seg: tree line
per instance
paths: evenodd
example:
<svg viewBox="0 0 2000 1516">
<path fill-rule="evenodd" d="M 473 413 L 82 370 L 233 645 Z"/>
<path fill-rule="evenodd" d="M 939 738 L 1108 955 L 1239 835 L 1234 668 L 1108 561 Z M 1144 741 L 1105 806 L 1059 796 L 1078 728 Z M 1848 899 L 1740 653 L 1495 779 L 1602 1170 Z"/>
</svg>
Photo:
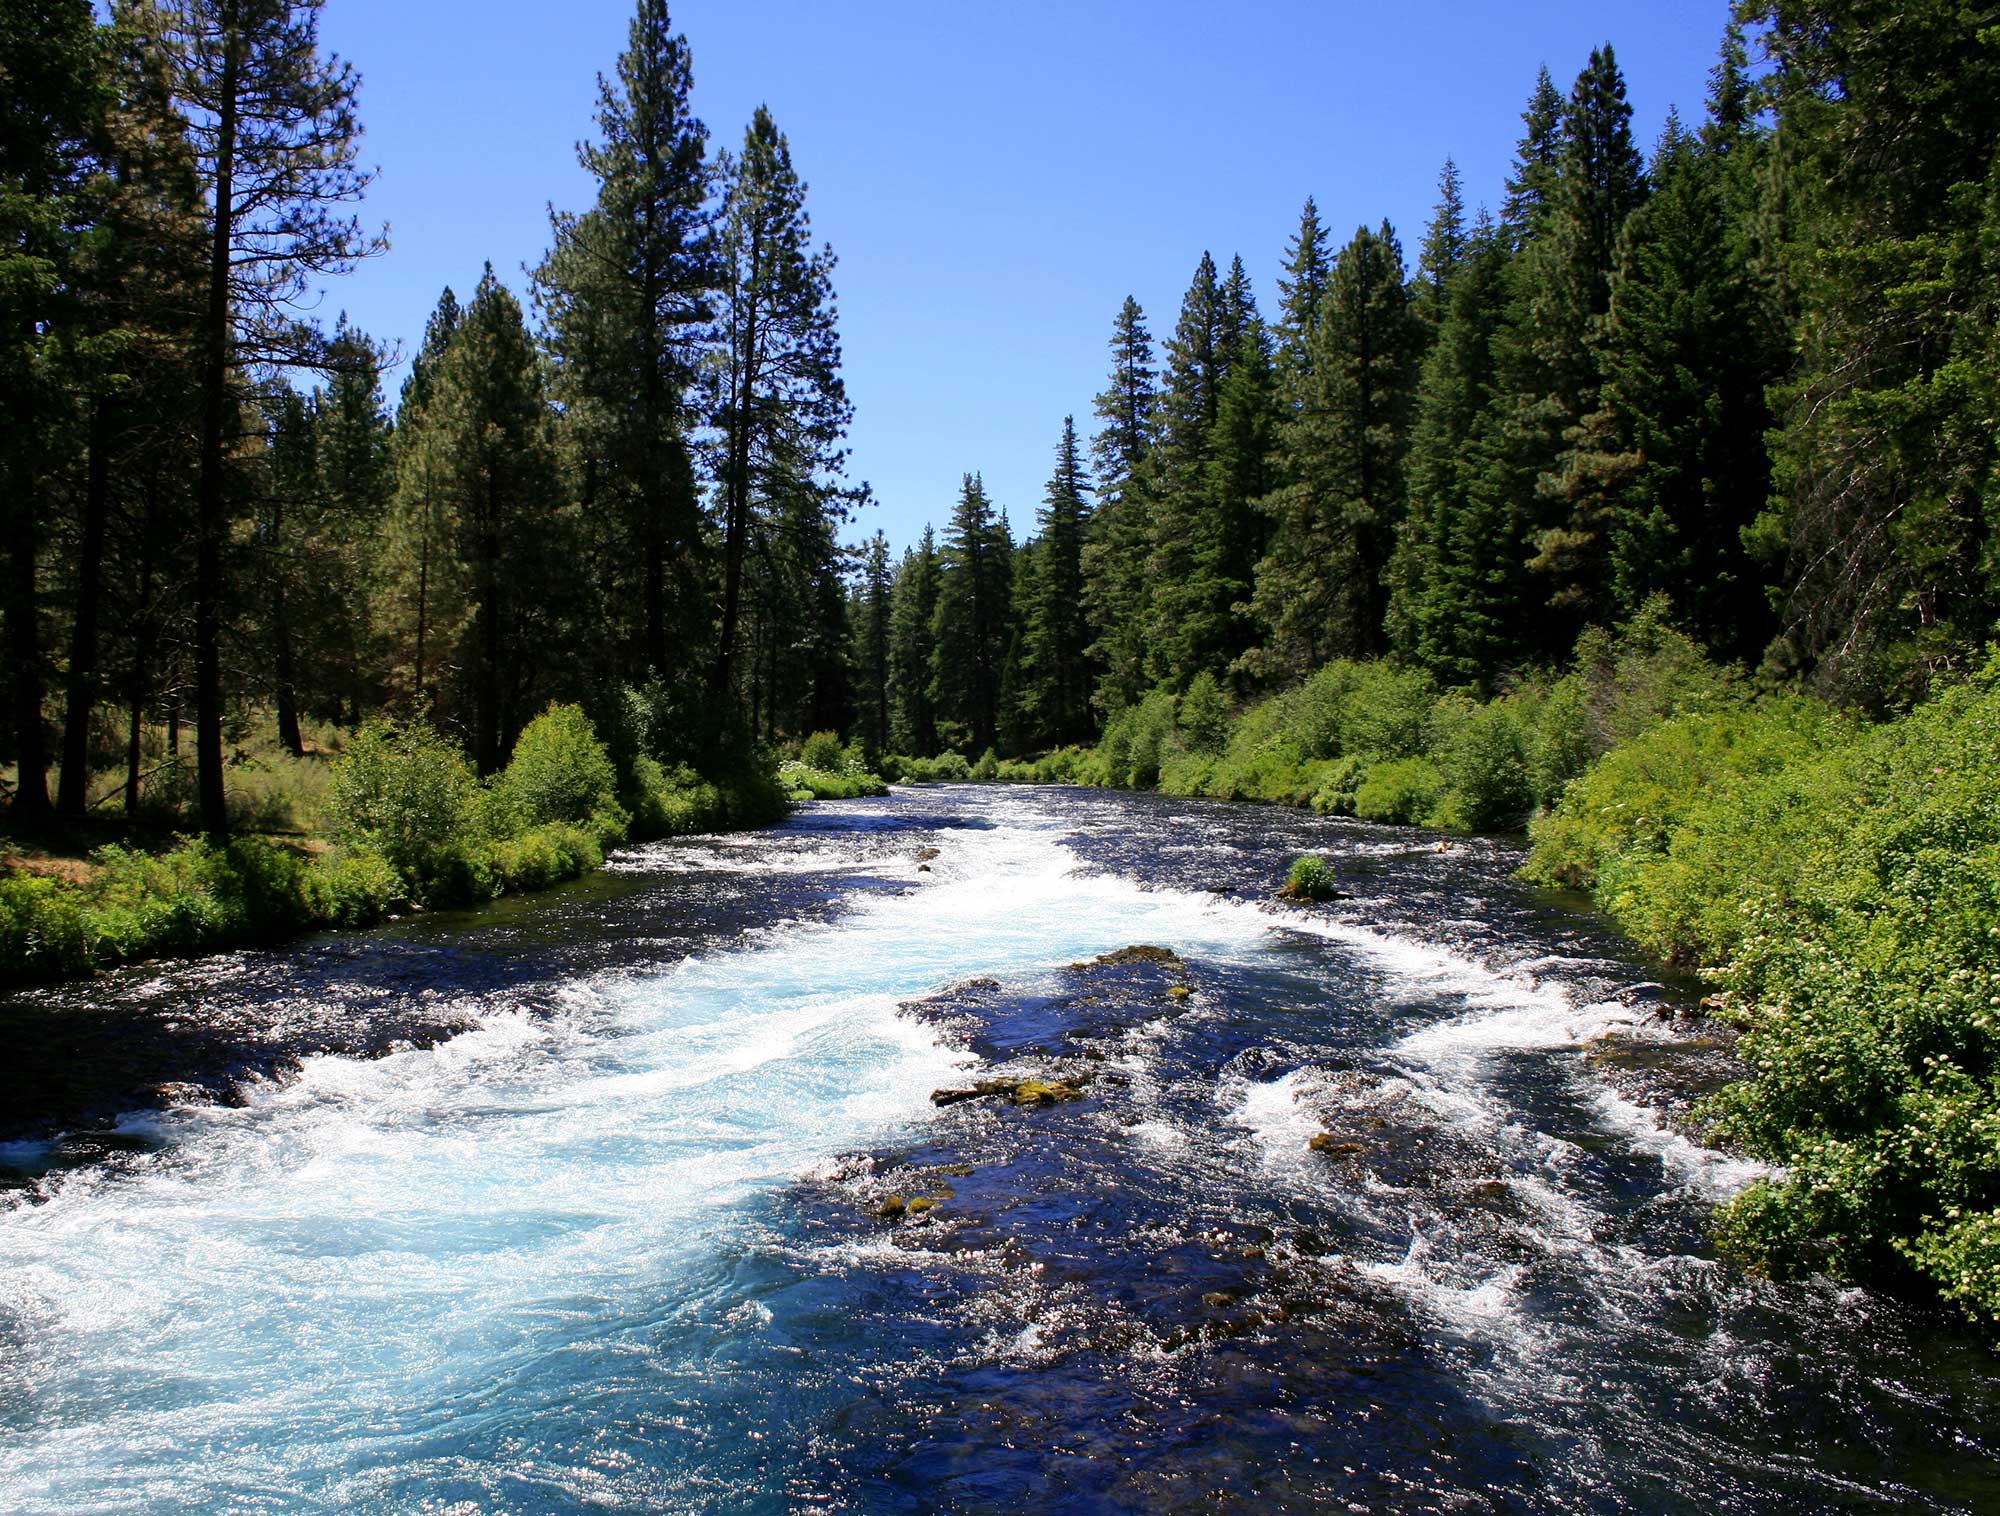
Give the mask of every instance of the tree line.
<svg viewBox="0 0 2000 1516">
<path fill-rule="evenodd" d="M 1748 0 L 1729 21 L 1698 123 L 1674 116 L 1642 152 L 1613 48 L 1598 48 L 1566 93 L 1541 72 L 1496 209 L 1473 209 L 1452 162 L 1413 256 L 1385 220 L 1337 242 L 1307 199 L 1267 314 L 1242 260 L 1202 256 L 1167 335 L 1125 299 L 1087 436 L 1064 418 L 1046 491 L 1024 540 L 972 472 L 943 526 L 894 557 L 883 533 L 850 551 L 839 540 L 866 488 L 848 482 L 833 253 L 816 242 L 786 138 L 760 109 L 733 150 L 716 152 L 690 106 L 692 55 L 661 0 L 641 0 L 581 153 L 596 199 L 551 221 L 551 246 L 520 297 L 487 269 L 465 299 L 444 291 L 389 411 L 382 378 L 394 354 L 344 321 L 321 329 L 300 308 L 323 281 L 383 248 L 361 225 L 355 72 L 317 46 L 318 0 L 119 0 L 100 21 L 86 0 L 0 0 L 0 306 L 7 700 L 0 756 L 17 764 L 16 816 L 75 815 L 187 770 L 203 826 L 222 830 L 229 741 L 262 720 L 296 753 L 309 725 L 424 712 L 494 773 L 527 721 L 553 699 L 604 712 L 631 686 L 708 747 L 843 731 L 876 753 L 1031 752 L 1085 741 L 1154 689 L 1248 702 L 1335 660 L 1388 657 L 1481 696 L 1568 656 L 1580 633 L 1660 604 L 1713 656 L 1864 705 L 1901 704 L 1993 636 L 2000 591 L 1995 535 L 1996 290 L 2000 290 L 2000 32 L 1942 0 L 1897 7 Z"/>
<path fill-rule="evenodd" d="M 1241 701 L 1293 685 L 1329 660 L 1389 657 L 1485 697 L 1526 669 L 1564 663 L 1585 627 L 1621 625 L 1657 602 L 1714 657 L 1857 704 L 1900 705 L 1975 656 L 2000 614 L 1994 426 L 2000 383 L 1993 318 L 2000 287 L 1999 31 L 1946 3 L 1880 8 L 1782 2 L 1744 4 L 1728 23 L 1698 124 L 1672 113 L 1648 155 L 1634 140 L 1624 78 L 1608 43 L 1562 93 L 1544 68 L 1534 85 L 1497 213 L 1474 209 L 1450 160 L 1413 261 L 1386 220 L 1336 246 L 1310 198 L 1285 252 L 1275 311 L 1261 313 L 1242 261 L 1200 258 L 1170 334 L 1159 347 L 1134 299 L 1117 311 L 1087 473 L 1066 419 L 1037 534 L 1019 548 L 971 475 L 940 543 L 928 532 L 890 574 L 872 557 L 859 622 L 864 735 L 898 752 L 1033 751 L 1078 740 L 1155 688 L 1183 694 L 1200 679 Z"/>
<path fill-rule="evenodd" d="M 553 699 L 603 703 L 649 682 L 713 742 L 845 724 L 849 674 L 841 524 L 865 492 L 844 479 L 847 421 L 830 250 L 816 243 L 786 137 L 760 108 L 734 151 L 715 151 L 689 104 L 692 58 L 661 0 L 641 0 L 579 158 L 598 188 L 587 210 L 552 215 L 551 246 L 521 299 L 487 268 L 465 300 L 446 288 L 409 363 L 393 418 L 382 387 L 391 352 L 342 318 L 329 333 L 305 311 L 323 281 L 384 248 L 354 213 L 371 177 L 358 164 L 357 74 L 318 46 L 319 0 L 119 0 L 100 21 L 86 0 L 0 0 L 0 62 L 8 97 L 0 133 L 0 325 L 9 697 L 0 755 L 17 765 L 12 812 L 31 821 L 117 799 L 90 793 L 93 773 L 122 764 L 126 810 L 161 766 L 180 771 L 183 726 L 192 729 L 194 808 L 207 831 L 223 831 L 228 740 L 263 720 L 295 755 L 312 720 L 357 727 L 369 713 L 422 714 L 463 741 L 482 774 L 501 769 L 519 731 Z"/>
</svg>

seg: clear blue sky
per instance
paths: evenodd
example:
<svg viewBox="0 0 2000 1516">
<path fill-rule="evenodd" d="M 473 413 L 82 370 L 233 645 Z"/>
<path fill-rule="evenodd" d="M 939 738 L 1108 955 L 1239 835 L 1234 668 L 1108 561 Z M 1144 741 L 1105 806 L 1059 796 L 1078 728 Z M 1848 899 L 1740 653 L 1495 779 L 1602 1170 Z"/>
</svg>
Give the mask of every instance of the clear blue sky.
<svg viewBox="0 0 2000 1516">
<path fill-rule="evenodd" d="M 974 4 L 943 0 L 678 0 L 672 16 L 693 47 L 696 107 L 718 145 L 735 145 L 760 100 L 790 138 L 818 235 L 835 247 L 848 388 L 856 407 L 852 468 L 877 494 L 849 538 L 884 529 L 898 550 L 947 513 L 963 471 L 979 470 L 1022 536 L 1031 525 L 1065 413 L 1088 432 L 1113 312 L 1131 292 L 1164 338 L 1201 251 L 1242 254 L 1268 314 L 1284 246 L 1310 193 L 1339 243 L 1361 222 L 1393 221 L 1413 261 L 1446 155 L 1461 165 L 1470 202 L 1496 205 L 1536 66 L 1546 62 L 1564 91 L 1596 43 L 1612 40 L 1629 83 L 1640 142 L 1650 147 L 1671 103 L 1696 117 L 1727 10 L 1723 0 L 1543 0 L 1386 6 L 1345 0 Z M 580 210 L 593 193 L 572 146 L 592 131 L 597 71 L 609 71 L 625 42 L 630 0 L 327 0 L 321 38 L 362 71 L 363 160 L 380 168 L 363 217 L 390 225 L 391 250 L 328 290 L 325 313 L 344 307 L 364 330 L 412 349 L 443 284 L 468 294 L 486 259 L 518 293 L 547 245 L 547 203 Z"/>
</svg>

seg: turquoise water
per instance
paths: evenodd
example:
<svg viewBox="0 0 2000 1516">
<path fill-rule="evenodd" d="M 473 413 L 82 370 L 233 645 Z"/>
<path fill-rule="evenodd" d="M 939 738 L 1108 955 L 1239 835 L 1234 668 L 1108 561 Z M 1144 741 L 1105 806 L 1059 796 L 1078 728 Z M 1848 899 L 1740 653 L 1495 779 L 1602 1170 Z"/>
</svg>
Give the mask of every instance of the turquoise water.
<svg viewBox="0 0 2000 1516">
<path fill-rule="evenodd" d="M 1681 1036 L 1611 992 L 1642 973 L 1586 922 L 1540 905 L 1509 881 L 1510 854 L 1269 811 L 986 787 L 815 808 L 780 833 L 664 846 L 619 860 L 630 894 L 580 894 L 356 941 L 429 954 L 317 969 L 308 946 L 187 979 L 189 1015 L 217 996 L 445 1002 L 473 1028 L 435 1047 L 366 1060 L 318 1055 L 240 1103 L 131 1113 L 121 1125 L 145 1150 L 125 1161 L 49 1174 L 0 1216 L 0 1512 L 248 1513 L 1407 1511 L 1995 1510 L 2000 1484 L 1983 1432 L 2000 1395 L 1985 1353 L 1934 1320 L 1853 1289 L 1747 1280 L 1707 1249 L 1707 1211 L 1756 1169 L 1688 1141 L 1594 1059 L 1604 1033 L 1644 1043 L 1671 1070 Z M 929 1093 L 1001 1060 L 1084 1058 L 1107 1079 L 1086 1100 L 1035 1115 L 932 1106 Z M 1136 942 L 1173 947 L 1193 993 L 1103 989 L 1064 966 Z M 874 1222 L 865 1208 L 916 1160 L 969 1176 L 928 1231 Z M 1321 912 L 1273 912 L 1259 903 L 1306 846 L 1333 855 L 1356 900 Z M 995 980 L 924 1016 L 898 1008 L 975 975 Z M 1336 1128 L 1367 1150 L 1343 1168 L 1306 1146 Z"/>
</svg>

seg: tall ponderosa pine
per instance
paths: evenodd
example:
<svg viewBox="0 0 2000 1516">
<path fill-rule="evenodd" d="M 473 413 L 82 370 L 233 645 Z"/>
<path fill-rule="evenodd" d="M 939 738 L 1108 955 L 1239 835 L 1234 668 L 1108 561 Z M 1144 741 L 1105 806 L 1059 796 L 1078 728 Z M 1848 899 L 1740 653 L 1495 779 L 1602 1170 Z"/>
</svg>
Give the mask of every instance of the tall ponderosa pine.
<svg viewBox="0 0 2000 1516">
<path fill-rule="evenodd" d="M 1552 201 L 1563 150 L 1563 101 L 1544 65 L 1522 115 L 1523 131 L 1505 189 L 1498 230 L 1509 250 L 1516 252 L 1538 233 L 1543 215 Z"/>
<path fill-rule="evenodd" d="M 1246 667 L 1265 678 L 1299 678 L 1330 656 L 1367 656 L 1380 651 L 1388 562 L 1404 498 L 1403 465 L 1422 331 L 1409 305 L 1401 249 L 1387 222 L 1377 232 L 1362 227 L 1337 257 L 1313 336 L 1298 400 L 1284 428 L 1282 468 L 1286 482 L 1262 503 L 1273 522 L 1271 552 L 1257 568 L 1254 607 L 1268 634 L 1246 660 Z"/>
<path fill-rule="evenodd" d="M 1072 417 L 1066 418 L 1041 512 L 1029 594 L 1018 601 L 1024 618 L 1025 664 L 1024 710 L 1035 741 L 1059 745 L 1087 740 L 1093 728 L 1089 705 L 1094 678 L 1087 651 L 1090 639 L 1084 604 L 1083 546 L 1088 526 L 1087 487 Z"/>
<path fill-rule="evenodd" d="M 1115 320 L 1110 344 L 1113 361 L 1108 387 L 1095 398 L 1093 410 L 1103 425 L 1092 442 L 1098 498 L 1084 550 L 1085 574 L 1084 603 L 1093 640 L 1089 656 L 1099 670 L 1096 703 L 1109 713 L 1135 701 L 1145 685 L 1144 642 L 1147 611 L 1147 564 L 1151 549 L 1151 524 L 1144 472 L 1155 438 L 1158 391 L 1152 343 L 1140 306 L 1128 295 Z"/>
<path fill-rule="evenodd" d="M 229 467 L 243 400 L 242 376 L 254 366 L 312 365 L 321 357 L 321 341 L 296 314 L 315 282 L 383 245 L 362 236 L 358 221 L 338 208 L 358 198 L 371 177 L 355 167 L 359 127 L 354 111 L 358 78 L 350 65 L 319 53 L 316 30 L 323 0 L 181 0 L 171 13 L 175 93 L 187 115 L 208 216 L 209 247 L 200 390 L 200 469 L 197 495 L 194 639 L 198 796 L 202 825 L 213 834 L 227 830 L 222 759 L 224 554 L 230 530 Z"/>
<path fill-rule="evenodd" d="M 407 710 L 424 710 L 434 702 L 443 649 L 455 650 L 465 609 L 462 591 L 466 581 L 444 489 L 446 474 L 440 434 L 430 423 L 440 368 L 464 315 L 453 291 L 447 286 L 427 323 L 425 335 L 404 382 L 392 444 L 392 495 L 375 578 L 374 622 L 384 644 L 386 684 Z"/>
<path fill-rule="evenodd" d="M 747 130 L 740 158 L 725 155 L 717 168 L 725 190 L 718 242 L 720 349 L 712 358 L 711 412 L 719 438 L 714 465 L 720 503 L 723 564 L 719 633 L 711 684 L 720 694 L 734 691 L 746 551 L 760 510 L 772 515 L 798 492 L 808 492 L 820 513 L 843 517 L 850 494 L 838 482 L 846 454 L 841 445 L 852 412 L 839 374 L 840 346 L 831 280 L 832 250 L 813 247 L 803 185 L 793 169 L 789 145 L 761 105 Z"/>
<path fill-rule="evenodd" d="M 702 525 L 688 444 L 699 423 L 692 395 L 709 321 L 716 274 L 707 204 L 706 128 L 690 111 L 691 65 L 687 39 L 674 33 L 665 0 L 640 0 L 614 80 L 599 76 L 598 141 L 579 145 L 577 157 L 598 184 L 597 203 L 583 215 L 553 215 L 554 247 L 535 275 L 536 290 L 574 458 L 572 464 L 597 519 L 607 525 L 592 561 L 610 607 L 634 606 L 640 624 L 612 662 L 627 678 L 686 665 L 695 639 L 706 640 L 710 618 L 699 610 Z"/>
<path fill-rule="evenodd" d="M 1332 268 L 1326 232 L 1319 218 L 1315 201 L 1309 196 L 1301 212 L 1299 229 L 1288 244 L 1283 272 L 1279 278 L 1279 314 L 1273 330 L 1280 381 L 1288 390 L 1295 384 L 1294 373 L 1306 365 L 1308 341 L 1316 324 Z"/>
</svg>

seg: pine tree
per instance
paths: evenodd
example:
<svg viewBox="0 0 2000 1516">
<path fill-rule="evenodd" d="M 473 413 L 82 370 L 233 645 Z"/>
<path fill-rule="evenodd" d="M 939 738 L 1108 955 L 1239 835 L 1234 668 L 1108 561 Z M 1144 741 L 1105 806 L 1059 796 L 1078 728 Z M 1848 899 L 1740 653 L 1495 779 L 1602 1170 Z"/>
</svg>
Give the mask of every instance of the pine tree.
<svg viewBox="0 0 2000 1516">
<path fill-rule="evenodd" d="M 1035 733 L 1051 745 L 1085 741 L 1092 729 L 1089 705 L 1094 678 L 1087 651 L 1091 639 L 1083 599 L 1083 547 L 1088 525 L 1087 485 L 1072 417 L 1066 418 L 1038 523 L 1039 536 L 1030 593 L 1015 596 L 1024 618 L 1025 707 Z"/>
<path fill-rule="evenodd" d="M 1280 294 L 1279 318 L 1273 328 L 1280 380 L 1288 389 L 1297 382 L 1292 376 L 1306 365 L 1309 339 L 1316 323 L 1331 271 L 1326 232 L 1320 222 L 1315 201 L 1309 196 L 1302 209 L 1299 228 L 1288 245 L 1284 268 L 1278 282 Z"/>
<path fill-rule="evenodd" d="M 1499 349 L 1508 301 L 1508 248 L 1500 230 L 1483 218 L 1475 227 L 1450 288 L 1446 314 L 1423 364 L 1411 434 L 1407 505 L 1391 566 L 1386 628 L 1391 649 L 1451 684 L 1487 684 L 1517 643 L 1527 594 L 1520 503 L 1488 488 L 1498 416 Z"/>
<path fill-rule="evenodd" d="M 1774 398 L 1774 501 L 1755 533 L 1783 574 L 1785 628 L 1776 661 L 1810 671 L 1829 690 L 1884 700 L 1918 693 L 1928 673 L 1968 660 L 2000 621 L 2000 555 L 1994 551 L 2000 356 L 1994 335 L 2000 304 L 2000 69 L 1985 13 L 1939 0 L 1893 6 L 1771 0 L 1739 9 L 1772 65 L 1755 101 L 1776 111 L 1775 165 L 1766 193 L 1789 211 L 1772 240 L 1788 295 L 1796 304 L 1796 368 Z"/>
<path fill-rule="evenodd" d="M 734 689 L 745 555 L 759 509 L 767 510 L 796 491 L 808 491 L 822 513 L 842 517 L 851 494 L 838 483 L 846 454 L 841 444 L 852 413 L 839 373 L 840 348 L 830 275 L 835 261 L 830 248 L 813 248 L 804 185 L 793 170 L 788 142 L 761 105 L 747 130 L 740 158 L 723 157 L 717 171 L 725 189 L 719 237 L 721 353 L 712 370 L 711 409 L 719 436 L 715 470 L 722 514 L 722 604 L 711 687 L 724 695 Z"/>
<path fill-rule="evenodd" d="M 1609 306 L 1611 274 L 1623 228 L 1645 195 L 1644 167 L 1630 136 L 1631 109 L 1609 44 L 1593 52 L 1572 93 L 1565 114 L 1562 168 L 1538 238 L 1522 264 L 1533 292 L 1526 338 L 1532 399 L 1517 434 L 1517 462 L 1524 474 L 1532 468 L 1542 506 L 1532 565 L 1548 588 L 1553 651 L 1563 651 L 1583 624 L 1606 609 L 1609 572 L 1604 533 L 1590 515 L 1589 491 L 1578 492 L 1563 478 L 1564 453 L 1580 439 L 1572 432 L 1596 410 L 1598 373 L 1592 334 Z"/>
<path fill-rule="evenodd" d="M 999 735 L 1001 684 L 1011 631 L 1012 544 L 1002 517 L 996 513 L 977 474 L 966 474 L 940 556 L 938 602 L 935 610 L 931 681 L 940 731 L 968 744 L 976 754 L 995 745 Z"/>
<path fill-rule="evenodd" d="M 1144 685 L 1144 632 L 1147 614 L 1147 563 L 1151 546 L 1150 506 L 1144 483 L 1146 464 L 1154 443 L 1159 399 L 1151 339 L 1140 306 L 1128 295 L 1115 320 L 1110 344 L 1114 363 L 1107 388 L 1095 398 L 1094 412 L 1104 424 L 1092 443 L 1098 496 L 1084 549 L 1084 604 L 1091 632 L 1090 661 L 1101 671 L 1095 699 L 1102 709 L 1115 712 L 1137 698 Z"/>
<path fill-rule="evenodd" d="M 467 577 L 458 557 L 443 489 L 444 461 L 430 414 L 444 358 L 464 315 L 452 290 L 447 286 L 427 323 L 425 336 L 403 385 L 392 445 L 392 494 L 375 581 L 375 623 L 386 642 L 390 684 L 400 690 L 406 707 L 422 711 L 434 703 L 441 650 L 456 647 L 465 607 L 460 593 Z"/>
<path fill-rule="evenodd" d="M 889 752 L 890 730 L 892 651 L 892 579 L 887 538 L 879 529 L 867 542 L 854 607 L 860 736 L 870 755 Z"/>
<path fill-rule="evenodd" d="M 322 0 L 182 0 L 172 13 L 175 91 L 191 121 L 210 240 L 201 385 L 201 454 L 196 531 L 195 638 L 197 777 L 201 824 L 214 835 L 227 830 L 222 763 L 224 553 L 230 527 L 227 472 L 242 375 L 251 365 L 311 365 L 321 354 L 317 335 L 295 314 L 318 279 L 350 269 L 355 260 L 385 245 L 362 235 L 358 221 L 337 208 L 360 197 L 371 176 L 355 167 L 359 126 L 353 111 L 358 78 L 350 64 L 318 54 L 317 29 Z"/>
<path fill-rule="evenodd" d="M 1736 261 L 1720 184 L 1722 165 L 1670 116 L 1650 173 L 1654 194 L 1627 221 L 1610 287 L 1608 311 L 1593 337 L 1601 383 L 1599 408 L 1580 426 L 1562 474 L 1575 554 L 1604 557 L 1605 602 L 1595 608 L 1608 620 L 1627 620 L 1655 594 L 1666 594 L 1690 630 L 1725 657 L 1754 657 L 1767 634 L 1760 583 L 1745 556 L 1742 538 L 1769 488 L 1762 438 L 1768 422 L 1761 395 L 1770 376 L 1755 340 L 1746 272 Z"/>
<path fill-rule="evenodd" d="M 1414 306 L 1428 333 L 1434 334 L 1443 321 L 1449 304 L 1450 281 L 1469 249 L 1461 177 L 1455 162 L 1448 157 L 1439 175 L 1439 198 L 1421 248 Z"/>
<path fill-rule="evenodd" d="M 423 418 L 436 451 L 435 489 L 455 532 L 457 557 L 466 567 L 470 628 L 457 653 L 463 692 L 457 708 L 469 722 L 473 758 L 481 774 L 501 767 L 515 735 L 530 717 L 541 676 L 562 657 L 564 575 L 549 576 L 545 565 L 567 561 L 569 530 L 560 501 L 540 364 L 516 300 L 488 267 L 440 359 Z"/>
<path fill-rule="evenodd" d="M 1247 671 L 1278 680 L 1300 677 L 1332 655 L 1367 656 L 1380 651 L 1387 590 L 1385 573 L 1404 499 L 1403 464 L 1422 329 L 1410 308 L 1401 249 L 1386 222 L 1377 232 L 1362 227 L 1337 257 L 1310 346 L 1310 362 L 1298 407 L 1284 427 L 1282 469 L 1286 483 L 1262 502 L 1273 523 L 1271 553 L 1257 566 L 1253 607 L 1269 635 L 1244 661 Z"/>
<path fill-rule="evenodd" d="M 629 677 L 687 663 L 688 643 L 707 634 L 708 616 L 692 614 L 700 590 L 701 518 L 687 452 L 699 421 L 692 398 L 717 276 L 707 206 L 706 128 L 690 111 L 691 65 L 687 41 L 674 33 L 665 0 L 639 0 L 614 81 L 599 75 L 598 142 L 578 146 L 579 161 L 599 185 L 595 206 L 581 215 L 553 214 L 554 247 L 535 275 L 537 304 L 543 316 L 563 415 L 597 514 L 610 526 L 593 565 L 610 603 L 637 607 L 640 623 L 630 651 L 615 660 Z"/>
<path fill-rule="evenodd" d="M 1233 361 L 1268 362 L 1268 339 L 1256 317 L 1238 259 L 1228 281 L 1218 281 L 1213 260 L 1205 252 L 1184 300 L 1174 336 L 1168 343 L 1156 444 L 1148 457 L 1146 484 L 1151 509 L 1151 547 L 1146 570 L 1145 673 L 1151 680 L 1180 686 L 1204 668 L 1213 673 L 1227 667 L 1236 627 L 1233 605 L 1248 591 L 1229 574 L 1226 550 L 1247 534 L 1223 517 L 1233 509 L 1252 515 L 1247 502 L 1218 499 L 1219 480 L 1212 471 L 1225 378 Z M 1246 405 L 1231 419 L 1240 426 L 1250 418 Z M 1232 332 L 1239 333 L 1237 351 L 1228 351 Z M 1268 391 L 1268 375 L 1253 379 Z"/>
<path fill-rule="evenodd" d="M 1524 129 L 1507 183 L 1500 216 L 1499 230 L 1509 250 L 1517 251 L 1539 233 L 1542 217 L 1552 200 L 1555 182 L 1559 175 L 1563 148 L 1563 101 L 1544 65 L 1522 116 Z"/>
<path fill-rule="evenodd" d="M 892 746 L 899 752 L 925 757 L 933 756 L 940 750 L 936 709 L 931 690 L 939 591 L 939 563 L 933 530 L 927 526 L 916 549 L 906 551 L 897 572 L 891 595 L 890 657 L 892 698 L 890 725 Z"/>
<path fill-rule="evenodd" d="M 42 546 L 51 518 L 51 477 L 73 444 L 62 434 L 74 424 L 76 409 L 67 376 L 70 345 L 81 314 L 74 309 L 74 263 L 79 253 L 80 200 L 94 161 L 105 101 L 103 60 L 90 6 L 79 0 L 42 4 L 5 0 L 0 5 L 0 58 L 6 83 L 0 102 L 0 420 L 0 526 L 7 538 L 7 577 L 4 597 L 11 724 L 18 776 L 13 803 L 16 813 L 35 821 L 50 812 L 42 705 L 46 680 L 39 585 Z"/>
</svg>

